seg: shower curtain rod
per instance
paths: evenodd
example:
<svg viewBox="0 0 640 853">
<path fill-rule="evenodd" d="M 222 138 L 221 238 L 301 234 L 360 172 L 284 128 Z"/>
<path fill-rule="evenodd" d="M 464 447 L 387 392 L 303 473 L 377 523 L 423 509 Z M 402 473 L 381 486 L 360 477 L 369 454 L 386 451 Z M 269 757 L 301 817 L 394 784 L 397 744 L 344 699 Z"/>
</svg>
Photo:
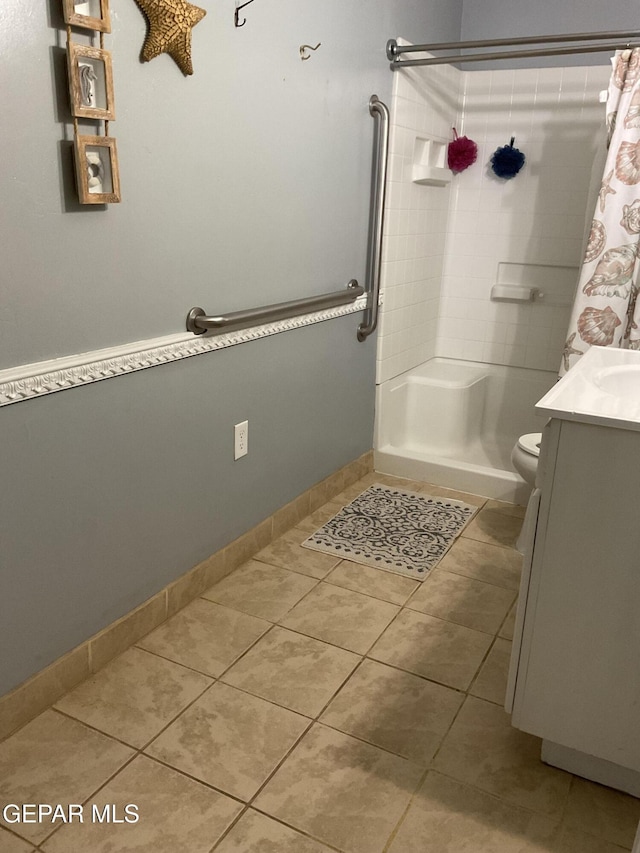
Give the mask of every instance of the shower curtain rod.
<svg viewBox="0 0 640 853">
<path fill-rule="evenodd" d="M 635 43 L 629 40 L 640 38 L 640 30 L 628 32 L 620 31 L 521 37 L 510 39 L 500 39 L 426 44 L 399 46 L 394 38 L 387 41 L 387 57 L 391 61 L 391 69 L 406 66 L 430 65 L 504 59 L 587 53 L 640 47 L 640 42 Z M 590 44 L 530 50 L 522 50 L 450 55 L 417 59 L 402 59 L 401 54 L 439 50 L 460 50 L 476 48 L 582 41 L 595 41 L 612 40 L 602 44 Z"/>
</svg>

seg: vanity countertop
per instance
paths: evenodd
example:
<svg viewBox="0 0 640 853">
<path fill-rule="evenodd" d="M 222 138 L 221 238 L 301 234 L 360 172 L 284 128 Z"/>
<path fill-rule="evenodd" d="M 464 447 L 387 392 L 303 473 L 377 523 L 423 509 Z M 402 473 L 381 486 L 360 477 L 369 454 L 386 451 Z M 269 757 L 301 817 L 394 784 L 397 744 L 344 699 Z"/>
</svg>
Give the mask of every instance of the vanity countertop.
<svg viewBox="0 0 640 853">
<path fill-rule="evenodd" d="M 593 346 L 580 359 L 536 405 L 536 412 L 551 417 L 618 428 L 640 431 L 640 351 Z"/>
</svg>

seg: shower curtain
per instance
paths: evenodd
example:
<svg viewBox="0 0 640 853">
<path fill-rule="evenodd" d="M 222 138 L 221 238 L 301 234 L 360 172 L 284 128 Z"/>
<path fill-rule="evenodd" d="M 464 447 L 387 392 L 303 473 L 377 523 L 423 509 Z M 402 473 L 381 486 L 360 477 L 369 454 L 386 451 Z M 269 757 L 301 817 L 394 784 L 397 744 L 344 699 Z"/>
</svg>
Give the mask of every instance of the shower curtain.
<svg viewBox="0 0 640 853">
<path fill-rule="evenodd" d="M 613 70 L 609 85 L 606 115 L 608 138 L 608 152 L 601 186 L 581 269 L 560 371 L 563 376 L 591 345 L 640 349 L 640 300 L 637 305 L 640 234 L 640 47 L 633 50 L 618 51 L 612 60 Z"/>
</svg>

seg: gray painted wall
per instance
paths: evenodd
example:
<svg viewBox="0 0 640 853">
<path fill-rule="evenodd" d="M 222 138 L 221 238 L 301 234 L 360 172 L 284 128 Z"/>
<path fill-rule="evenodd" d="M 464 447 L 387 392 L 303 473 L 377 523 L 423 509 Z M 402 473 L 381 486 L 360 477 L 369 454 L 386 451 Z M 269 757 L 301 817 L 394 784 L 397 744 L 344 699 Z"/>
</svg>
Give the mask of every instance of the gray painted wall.
<svg viewBox="0 0 640 853">
<path fill-rule="evenodd" d="M 4 0 L 0 13 L 0 77 L 5 135 L 0 171 L 0 368 L 182 331 L 187 310 L 198 303 L 215 313 L 325 292 L 364 275 L 372 131 L 366 102 L 373 91 L 388 100 L 392 81 L 383 51 L 390 36 L 459 38 L 462 0 L 270 0 L 258 0 L 246 9 L 247 26 L 233 29 L 234 3 L 201 1 L 208 14 L 193 32 L 194 77 L 184 79 L 169 56 L 138 63 L 146 25 L 133 0 L 112 0 L 113 32 L 105 41 L 113 56 L 117 117 L 110 130 L 118 141 L 123 202 L 105 209 L 82 208 L 75 200 L 70 153 L 71 127 L 67 103 L 64 38 L 58 0 Z M 322 478 L 372 447 L 375 342 L 356 343 L 354 316 L 0 409 L 0 695 L 133 607 Z M 233 424 L 248 417 L 250 425 L 250 456 L 233 463 Z M 298 45 L 323 44 L 308 62 L 300 62 Z"/>
<path fill-rule="evenodd" d="M 462 40 L 507 38 L 522 36 L 632 30 L 640 30 L 640 19 L 637 0 L 546 0 L 464 0 L 462 24 Z M 492 66 L 482 63 L 466 65 L 465 68 L 560 66 L 574 65 L 605 64 L 609 62 L 610 53 L 599 53 L 521 60 L 503 60 Z"/>
</svg>

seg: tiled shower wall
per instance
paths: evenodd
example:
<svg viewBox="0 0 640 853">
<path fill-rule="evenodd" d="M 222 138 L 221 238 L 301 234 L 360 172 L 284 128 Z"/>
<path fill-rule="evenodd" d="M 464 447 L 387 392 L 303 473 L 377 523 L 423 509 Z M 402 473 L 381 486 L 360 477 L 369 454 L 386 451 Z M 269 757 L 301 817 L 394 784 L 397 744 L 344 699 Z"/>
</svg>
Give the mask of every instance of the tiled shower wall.
<svg viewBox="0 0 640 853">
<path fill-rule="evenodd" d="M 608 84 L 609 66 L 459 72 L 445 65 L 395 72 L 390 178 L 382 282 L 385 294 L 378 353 L 378 382 L 393 377 L 435 355 L 548 370 L 558 369 L 579 267 L 586 224 L 590 223 L 604 164 L 604 107 L 597 96 Z M 454 177 L 448 186 L 421 186 L 411 181 L 413 148 L 416 135 L 430 134 L 448 141 L 453 123 L 458 130 L 478 142 L 478 159 L 472 167 Z M 494 149 L 511 141 L 526 155 L 526 165 L 513 180 L 498 180 L 488 165 Z M 496 283 L 520 284 L 537 288 L 545 295 L 531 304 L 501 303 L 490 300 L 491 287 Z"/>
<path fill-rule="evenodd" d="M 431 68 L 412 68 L 395 74 L 392 100 L 387 192 L 381 278 L 384 303 L 380 318 L 378 345 L 377 381 L 382 382 L 423 362 L 435 355 L 440 296 L 445 257 L 451 184 L 444 186 L 419 185 L 411 181 L 416 138 L 429 138 L 440 142 L 444 146 L 450 138 L 452 119 L 458 111 L 461 73 L 450 65 Z"/>
</svg>

